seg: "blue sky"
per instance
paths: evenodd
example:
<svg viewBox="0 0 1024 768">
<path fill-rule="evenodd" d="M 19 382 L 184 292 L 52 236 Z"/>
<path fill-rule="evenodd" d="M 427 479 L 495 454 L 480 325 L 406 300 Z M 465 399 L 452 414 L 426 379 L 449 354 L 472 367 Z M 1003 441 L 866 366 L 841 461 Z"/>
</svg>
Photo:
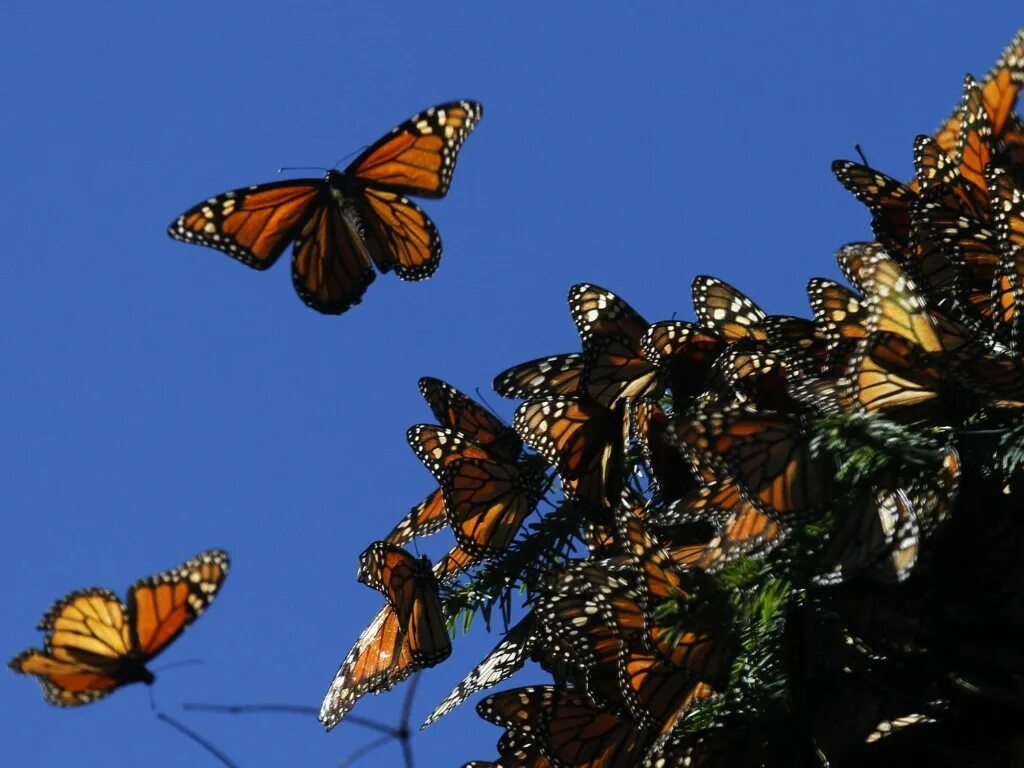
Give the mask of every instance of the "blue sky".
<svg viewBox="0 0 1024 768">
<path fill-rule="evenodd" d="M 828 164 L 862 144 L 872 164 L 898 177 L 910 176 L 912 137 L 933 130 L 957 102 L 963 73 L 984 74 L 1024 19 L 1011 3 L 936 8 L 932 3 L 681 4 L 543 3 L 490 4 L 305 2 L 301 3 L 50 4 L 6 1 L 0 5 L 0 91 L 3 103 L 0 203 L 6 227 L 0 266 L 0 458 L 5 522 L 0 544 L 0 577 L 6 585 L 0 647 L 8 657 L 40 639 L 33 626 L 52 600 L 91 584 L 116 589 L 211 546 L 230 549 L 234 568 L 215 607 L 153 665 L 200 657 L 204 665 L 166 671 L 153 690 L 160 706 L 211 738 L 242 766 L 330 766 L 374 736 L 347 723 L 326 736 L 313 718 L 182 714 L 182 701 L 318 703 L 338 664 L 382 599 L 355 581 L 356 556 L 432 488 L 430 477 L 403 442 L 407 426 L 431 419 L 415 385 L 421 375 L 439 376 L 470 392 L 509 364 L 576 347 L 564 299 L 570 284 L 587 280 L 615 290 L 651 320 L 692 316 L 688 287 L 694 274 L 713 273 L 747 291 L 770 312 L 806 313 L 806 278 L 838 275 L 830 254 L 846 241 L 869 238 L 867 213 L 833 179 Z M 330 166 L 420 108 L 456 97 L 482 100 L 485 118 L 465 146 L 449 198 L 423 204 L 443 234 L 445 253 L 436 276 L 423 284 L 380 275 L 360 305 L 339 318 L 319 316 L 295 298 L 286 265 L 259 274 L 214 251 L 172 242 L 163 231 L 175 215 L 209 194 L 274 178 L 279 165 Z M 46 707 L 34 682 L 6 672 L 0 676 L 6 762 L 31 766 L 217 765 L 153 717 L 141 685 L 76 712 Z M 498 730 L 478 720 L 469 704 L 414 739 L 419 766 L 452 765 L 493 755 Z M 478 631 L 457 641 L 453 658 L 426 674 L 413 713 L 417 723 L 496 640 Z M 391 721 L 402 701 L 402 691 L 361 701 L 354 713 Z M 399 751 L 390 745 L 362 764 L 401 764 Z M 508 418 L 512 404 L 488 398 Z M 542 679 L 528 668 L 516 682 Z"/>
</svg>

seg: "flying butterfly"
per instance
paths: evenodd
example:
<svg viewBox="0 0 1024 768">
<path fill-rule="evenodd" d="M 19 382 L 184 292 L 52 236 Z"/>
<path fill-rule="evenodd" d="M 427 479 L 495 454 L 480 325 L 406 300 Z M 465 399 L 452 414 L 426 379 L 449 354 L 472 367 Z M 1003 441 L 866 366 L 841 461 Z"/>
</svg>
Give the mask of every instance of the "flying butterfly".
<svg viewBox="0 0 1024 768">
<path fill-rule="evenodd" d="M 402 280 L 421 280 L 433 274 L 441 260 L 441 239 L 432 221 L 406 195 L 440 199 L 447 194 L 461 146 L 483 115 L 481 104 L 464 100 L 440 104 L 415 115 L 369 146 L 344 171 L 328 170 L 324 179 L 298 179 L 240 188 L 203 201 L 179 216 L 167 229 L 172 238 L 221 250 L 253 269 L 265 270 L 274 264 L 293 240 L 292 276 L 296 292 L 307 305 L 324 314 L 340 314 L 359 301 L 375 276 L 374 266 L 383 273 L 393 270 Z"/>
<path fill-rule="evenodd" d="M 47 634 L 42 651 L 30 647 L 8 663 L 14 671 L 35 675 L 42 686 L 45 700 L 54 706 L 77 706 L 97 700 L 128 684 L 139 682 L 151 685 L 155 679 L 145 664 L 162 652 L 194 621 L 206 610 L 216 597 L 229 569 L 229 555 L 221 550 L 206 550 L 176 568 L 135 582 L 129 589 L 125 603 L 110 590 L 95 588 L 74 591 L 55 603 L 40 621 L 38 628 Z"/>
</svg>

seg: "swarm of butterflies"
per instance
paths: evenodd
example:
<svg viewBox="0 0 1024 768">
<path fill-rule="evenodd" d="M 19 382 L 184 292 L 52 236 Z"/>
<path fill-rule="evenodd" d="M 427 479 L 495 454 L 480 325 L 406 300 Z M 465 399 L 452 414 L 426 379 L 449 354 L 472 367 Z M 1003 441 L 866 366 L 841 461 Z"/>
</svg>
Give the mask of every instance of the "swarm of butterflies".
<svg viewBox="0 0 1024 768">
<path fill-rule="evenodd" d="M 496 647 L 430 715 L 425 726 L 534 661 L 551 683 L 502 691 L 477 702 L 479 716 L 502 729 L 495 760 L 467 766 L 609 768 L 715 765 L 856 765 L 891 754 L 907 731 L 970 723 L 994 700 L 1024 705 L 1024 685 L 992 685 L 994 661 L 972 644 L 948 654 L 942 635 L 964 627 L 935 610 L 937 558 L 968 555 L 949 548 L 957 517 L 973 513 L 960 488 L 982 476 L 1001 504 L 1003 482 L 961 461 L 978 453 L 970 440 L 1014 423 L 1024 405 L 1020 302 L 1024 300 L 1024 125 L 1012 111 L 1024 79 L 1024 31 L 981 83 L 966 77 L 961 105 L 935 136 L 921 136 L 914 144 L 915 178 L 904 184 L 864 164 L 837 161 L 834 173 L 870 210 L 876 240 L 846 245 L 835 255 L 849 286 L 822 277 L 808 281 L 809 317 L 770 315 L 736 288 L 711 276 L 693 280 L 694 320 L 648 321 L 617 294 L 591 283 L 572 286 L 567 303 L 582 349 L 518 364 L 494 378 L 497 394 L 520 401 L 511 426 L 447 382 L 425 377 L 419 387 L 437 422 L 410 427 L 407 439 L 438 487 L 360 557 L 358 579 L 384 595 L 383 605 L 342 663 L 322 704 L 320 720 L 332 729 L 366 693 L 379 693 L 450 656 L 459 596 L 496 590 L 520 595 L 521 610 Z M 808 654 L 803 674 L 790 670 L 787 689 L 757 700 L 767 622 L 749 609 L 767 604 L 764 583 L 771 580 L 787 598 L 777 642 L 783 653 Z M 855 484 L 844 479 L 843 461 L 820 437 L 825 425 L 845 425 L 849 441 L 882 425 L 905 442 L 882 444 L 892 459 Z M 448 529 L 455 543 L 437 562 L 411 554 L 404 545 Z M 550 552 L 538 562 L 522 554 L 548 534 Z M 775 695 L 777 718 L 749 703 Z M 1024 655 L 1013 649 L 1010 667 L 1024 674 Z"/>
<path fill-rule="evenodd" d="M 511 425 L 439 378 L 421 378 L 419 387 L 437 423 L 411 426 L 407 440 L 437 486 L 358 560 L 358 580 L 385 596 L 381 607 L 344 659 L 323 701 L 319 719 L 330 730 L 368 693 L 380 693 L 450 656 L 456 612 L 502 604 L 502 618 L 511 619 L 509 595 L 517 595 L 516 617 L 498 644 L 432 713 L 425 726 L 534 661 L 552 682 L 493 693 L 476 704 L 481 717 L 502 729 L 494 762 L 469 762 L 473 768 L 609 768 L 691 766 L 895 764 L 906 735 L 926 731 L 935 745 L 932 764 L 990 765 L 983 751 L 957 751 L 956 735 L 990 726 L 1024 709 L 1024 658 L 1016 642 L 1002 642 L 1002 629 L 1024 627 L 1019 568 L 1002 580 L 1000 567 L 1020 560 L 1021 524 L 1005 514 L 1013 485 L 977 456 L 1019 422 L 1024 408 L 1024 325 L 1024 123 L 1013 111 L 1024 79 L 1024 29 L 981 83 L 967 76 L 960 105 L 937 133 L 914 141 L 915 178 L 903 183 L 863 163 L 835 162 L 835 175 L 870 211 L 875 241 L 847 244 L 835 254 L 849 286 L 821 277 L 808 281 L 809 317 L 770 315 L 732 285 L 708 275 L 693 280 L 694 320 L 648 321 L 614 292 L 585 282 L 571 287 L 567 301 L 581 349 L 527 361 L 497 375 L 494 390 L 520 402 Z M 319 312 L 336 315 L 357 304 L 378 270 L 416 281 L 434 274 L 441 254 L 440 237 L 430 220 L 407 196 L 444 197 L 461 147 L 483 113 L 479 103 L 459 100 L 416 114 L 324 180 L 275 181 L 214 196 L 183 213 L 168 230 L 175 239 L 216 248 L 257 269 L 267 269 L 293 243 L 292 277 L 299 297 Z M 39 677 L 48 702 L 67 705 L 89 702 L 127 683 L 154 681 L 146 665 L 211 603 L 228 571 L 228 554 L 214 550 L 131 587 L 125 604 L 107 589 L 73 591 L 43 617 L 46 644 L 15 657 L 12 668 Z M 448 530 L 455 541 L 436 563 L 407 551 L 418 539 Z"/>
</svg>

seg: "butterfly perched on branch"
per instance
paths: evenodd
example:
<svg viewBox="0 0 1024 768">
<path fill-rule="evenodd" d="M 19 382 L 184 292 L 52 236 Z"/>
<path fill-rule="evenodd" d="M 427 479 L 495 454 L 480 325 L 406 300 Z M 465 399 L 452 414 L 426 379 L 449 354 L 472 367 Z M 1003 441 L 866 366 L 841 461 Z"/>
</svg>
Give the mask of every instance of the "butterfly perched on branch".
<svg viewBox="0 0 1024 768">
<path fill-rule="evenodd" d="M 442 249 L 440 236 L 430 218 L 406 196 L 440 198 L 447 195 L 460 147 L 482 117 L 482 105 L 464 100 L 439 104 L 413 116 L 367 148 L 344 171 L 328 170 L 323 179 L 301 179 L 273 182 L 232 190 L 199 203 L 179 216 L 167 229 L 171 238 L 219 249 L 254 269 L 264 270 L 272 266 L 293 241 L 292 280 L 299 297 L 309 306 L 324 314 L 340 314 L 358 302 L 375 276 L 374 266 L 383 273 L 393 270 L 402 280 L 419 280 L 432 276 L 439 263 Z"/>
</svg>

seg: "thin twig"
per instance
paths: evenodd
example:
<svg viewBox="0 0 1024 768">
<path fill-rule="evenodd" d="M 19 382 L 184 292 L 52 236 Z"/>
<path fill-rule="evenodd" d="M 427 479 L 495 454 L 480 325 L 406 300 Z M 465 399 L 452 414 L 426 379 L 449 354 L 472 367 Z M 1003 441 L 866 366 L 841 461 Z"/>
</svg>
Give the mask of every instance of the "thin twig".
<svg viewBox="0 0 1024 768">
<path fill-rule="evenodd" d="M 155 712 L 157 718 L 166 723 L 186 736 L 202 747 L 228 768 L 239 768 L 237 764 L 235 763 L 210 742 L 200 735 L 172 717 L 162 712 Z"/>
<path fill-rule="evenodd" d="M 278 704 L 226 705 L 195 703 L 184 703 L 181 708 L 191 711 L 198 711 L 217 712 L 229 714 L 284 713 L 316 716 L 320 711 L 314 707 L 302 705 Z M 347 715 L 344 722 L 368 728 L 396 738 L 398 734 L 395 729 L 373 720 L 353 715 Z"/>
<path fill-rule="evenodd" d="M 392 737 L 388 735 L 380 737 L 349 754 L 338 764 L 338 768 L 346 768 L 360 758 L 380 747 L 387 743 Z"/>
</svg>

